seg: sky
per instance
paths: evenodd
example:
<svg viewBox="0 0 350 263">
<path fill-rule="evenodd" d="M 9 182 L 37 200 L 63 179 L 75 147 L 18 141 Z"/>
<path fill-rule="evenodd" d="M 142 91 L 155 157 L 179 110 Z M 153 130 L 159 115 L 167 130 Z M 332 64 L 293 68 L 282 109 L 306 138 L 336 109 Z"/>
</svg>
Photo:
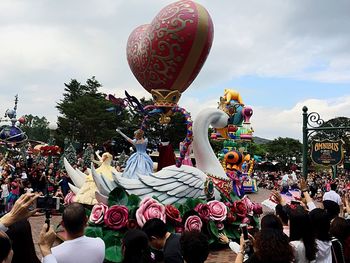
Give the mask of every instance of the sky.
<svg viewBox="0 0 350 263">
<path fill-rule="evenodd" d="M 350 117 L 350 1 L 344 0 L 263 0 L 215 0 L 196 0 L 208 9 L 214 24 L 214 41 L 208 58 L 197 78 L 182 95 L 179 105 L 191 112 L 194 119 L 200 110 L 209 107 L 215 107 L 225 88 L 235 89 L 240 92 L 246 105 L 251 105 L 254 111 L 251 121 L 256 136 L 272 139 L 280 136 L 301 139 L 302 106 L 306 105 L 310 111 L 318 111 L 324 120 L 341 116 Z M 139 25 L 148 24 L 161 9 L 174 1 L 154 0 L 0 0 L 0 118 L 7 108 L 12 108 L 15 94 L 19 95 L 18 115 L 31 114 L 45 117 L 51 122 L 56 122 L 58 113 L 55 106 L 63 98 L 64 84 L 74 78 L 83 83 L 93 75 L 103 85 L 102 92 L 123 96 L 125 90 L 138 98 L 150 96 L 137 81 L 131 72 L 126 59 L 126 45 L 129 34 Z"/>
</svg>

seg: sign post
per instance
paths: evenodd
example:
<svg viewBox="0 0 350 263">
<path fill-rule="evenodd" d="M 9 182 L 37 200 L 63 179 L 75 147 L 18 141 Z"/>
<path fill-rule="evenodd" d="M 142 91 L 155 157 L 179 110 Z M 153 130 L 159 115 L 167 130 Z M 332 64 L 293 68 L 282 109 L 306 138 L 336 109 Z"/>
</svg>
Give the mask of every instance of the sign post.
<svg viewBox="0 0 350 263">
<path fill-rule="evenodd" d="M 308 109 L 305 105 L 302 109 L 303 113 L 303 124 L 302 128 L 303 138 L 303 151 L 302 162 L 303 160 L 302 169 L 302 174 L 305 179 L 307 179 L 308 169 L 307 157 L 308 155 L 308 139 L 310 135 L 318 131 L 344 130 L 350 130 L 350 127 L 323 127 L 324 121 L 317 112 L 308 113 Z M 343 158 L 342 144 L 334 144 L 334 143 L 341 143 L 340 139 L 336 141 L 326 140 L 323 141 L 313 141 L 312 143 L 311 158 L 314 162 L 325 165 L 331 165 L 335 166 L 341 162 Z M 326 149 L 327 147 L 336 149 L 336 145 L 337 145 L 340 151 L 336 151 L 331 149 Z M 336 172 L 336 168 L 333 168 L 333 177 L 335 177 Z M 317 151 L 313 150 L 317 143 Z M 324 143 L 324 145 L 321 144 Z"/>
</svg>

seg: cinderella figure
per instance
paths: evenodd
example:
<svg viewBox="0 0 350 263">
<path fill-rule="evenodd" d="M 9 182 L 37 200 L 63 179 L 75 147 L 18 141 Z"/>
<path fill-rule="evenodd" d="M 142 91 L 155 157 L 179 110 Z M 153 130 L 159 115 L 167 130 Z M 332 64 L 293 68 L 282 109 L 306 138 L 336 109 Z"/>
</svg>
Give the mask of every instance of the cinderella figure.
<svg viewBox="0 0 350 263">
<path fill-rule="evenodd" d="M 123 173 L 123 177 L 126 177 L 132 179 L 137 179 L 140 175 L 143 176 L 148 175 L 153 172 L 153 162 L 149 156 L 146 152 L 148 142 L 147 138 L 144 138 L 144 134 L 143 130 L 139 129 L 134 133 L 135 139 L 133 140 L 129 138 L 123 133 L 118 129 L 115 130 L 121 135 L 129 142 L 135 146 L 136 152 L 131 155 L 126 164 L 125 169 Z"/>
</svg>

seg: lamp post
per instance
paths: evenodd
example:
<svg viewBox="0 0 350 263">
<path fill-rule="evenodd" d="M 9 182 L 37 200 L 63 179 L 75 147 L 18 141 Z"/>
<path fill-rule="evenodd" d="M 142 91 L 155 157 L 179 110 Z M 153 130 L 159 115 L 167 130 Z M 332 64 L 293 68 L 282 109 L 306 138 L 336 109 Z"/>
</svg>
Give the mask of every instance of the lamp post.
<svg viewBox="0 0 350 263">
<path fill-rule="evenodd" d="M 54 133 L 56 129 L 57 131 L 57 126 L 56 122 L 52 122 L 52 123 L 50 122 L 48 126 L 49 128 L 50 136 L 48 141 L 48 145 L 51 146 L 55 144 Z M 49 166 L 51 162 L 52 164 L 52 157 L 50 154 L 48 157 L 48 164 Z"/>
</svg>

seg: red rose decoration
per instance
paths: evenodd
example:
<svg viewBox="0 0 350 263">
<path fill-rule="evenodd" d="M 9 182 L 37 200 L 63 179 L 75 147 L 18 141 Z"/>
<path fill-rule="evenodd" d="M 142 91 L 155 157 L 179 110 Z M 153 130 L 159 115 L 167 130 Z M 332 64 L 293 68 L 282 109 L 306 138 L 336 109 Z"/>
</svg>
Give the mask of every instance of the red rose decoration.
<svg viewBox="0 0 350 263">
<path fill-rule="evenodd" d="M 104 217 L 104 223 L 110 228 L 117 230 L 127 226 L 128 220 L 128 209 L 126 206 L 118 205 L 114 205 L 109 208 Z"/>
<path fill-rule="evenodd" d="M 175 232 L 178 233 L 183 233 L 184 229 L 182 228 L 184 227 L 179 226 L 175 227 Z"/>
<path fill-rule="evenodd" d="M 171 205 L 166 205 L 165 207 L 165 211 L 167 220 L 168 220 L 174 223 L 181 223 L 182 221 L 182 219 L 179 211 L 175 206 Z"/>
<path fill-rule="evenodd" d="M 230 211 L 229 213 L 228 211 L 227 218 L 226 219 L 228 223 L 232 223 L 236 221 L 237 219 L 235 215 Z"/>
<path fill-rule="evenodd" d="M 199 231 L 200 233 L 203 224 L 199 216 L 193 215 L 188 217 L 185 223 L 185 231 Z"/>
<path fill-rule="evenodd" d="M 202 220 L 206 222 L 210 221 L 209 220 L 210 212 L 209 206 L 206 204 L 201 204 L 201 203 L 197 205 L 194 209 L 199 215 Z"/>
<path fill-rule="evenodd" d="M 131 219 L 129 220 L 128 220 L 127 224 L 127 228 L 130 229 L 136 229 L 138 226 L 137 221 L 135 219 Z"/>
<path fill-rule="evenodd" d="M 226 205 L 222 202 L 215 200 L 208 202 L 207 204 L 209 208 L 210 213 L 209 218 L 214 221 L 220 221 L 220 222 L 226 219 L 227 213 L 227 209 Z"/>
<path fill-rule="evenodd" d="M 245 218 L 247 215 L 247 209 L 245 204 L 244 203 L 244 202 L 238 200 L 234 202 L 231 211 L 237 215 L 238 217 Z"/>
<path fill-rule="evenodd" d="M 263 213 L 263 209 L 261 205 L 259 204 L 254 204 L 253 206 L 253 210 L 254 214 L 259 215 L 261 215 Z"/>
</svg>

